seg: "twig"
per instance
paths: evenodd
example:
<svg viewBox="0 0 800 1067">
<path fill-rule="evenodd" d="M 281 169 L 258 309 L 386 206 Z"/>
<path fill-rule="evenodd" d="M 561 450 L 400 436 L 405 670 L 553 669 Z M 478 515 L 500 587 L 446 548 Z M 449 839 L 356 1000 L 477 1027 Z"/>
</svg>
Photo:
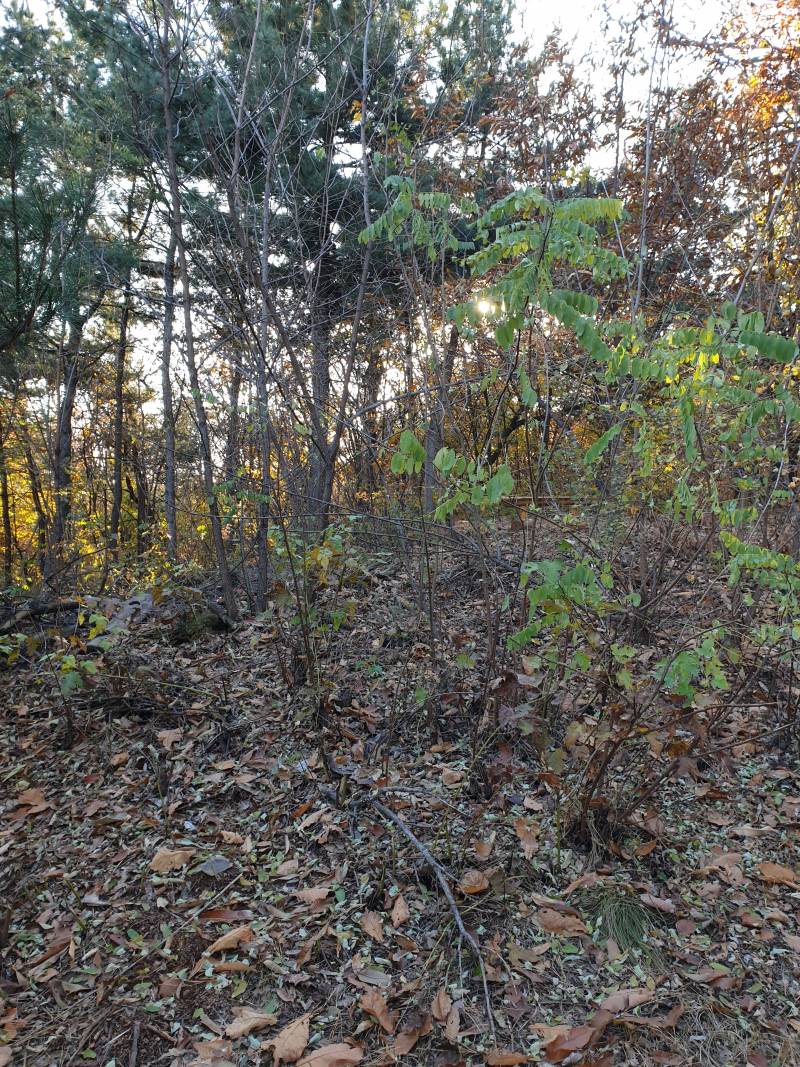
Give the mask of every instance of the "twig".
<svg viewBox="0 0 800 1067">
<path fill-rule="evenodd" d="M 105 1020 L 111 1013 L 112 1009 L 110 1005 L 107 1009 L 94 1016 L 79 1038 L 75 1048 L 69 1059 L 65 1062 L 64 1067 L 70 1067 L 79 1056 L 84 1049 L 90 1038 L 94 1032 Z"/>
<path fill-rule="evenodd" d="M 129 1057 L 129 1067 L 137 1067 L 139 1039 L 140 1035 L 141 1024 L 137 1019 L 133 1024 L 130 1054 Z"/>
<path fill-rule="evenodd" d="M 456 926 L 462 939 L 469 944 L 478 962 L 483 988 L 489 1026 L 493 1039 L 496 1032 L 484 962 L 480 948 L 476 940 L 465 926 L 444 870 L 428 849 L 397 814 L 376 799 L 366 796 L 365 799 L 386 819 L 393 823 L 413 845 L 433 872 L 449 906 Z"/>
</svg>

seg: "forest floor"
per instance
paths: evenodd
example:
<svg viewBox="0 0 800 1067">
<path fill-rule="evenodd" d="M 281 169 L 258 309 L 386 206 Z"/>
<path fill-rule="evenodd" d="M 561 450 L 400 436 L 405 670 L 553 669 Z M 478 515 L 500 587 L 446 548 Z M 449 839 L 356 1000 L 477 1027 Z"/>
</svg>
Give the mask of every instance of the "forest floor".
<svg viewBox="0 0 800 1067">
<path fill-rule="evenodd" d="M 734 744 L 718 762 L 670 782 L 638 820 L 587 843 L 569 834 L 555 776 L 512 722 L 497 726 L 472 701 L 485 640 L 480 581 L 442 580 L 436 659 L 407 576 L 378 559 L 351 595 L 358 609 L 324 640 L 320 704 L 308 683 L 292 686 L 283 639 L 270 618 L 245 620 L 232 634 L 207 634 L 175 647 L 158 619 L 133 628 L 89 689 L 73 697 L 76 737 L 64 747 L 64 708 L 52 678 L 19 666 L 0 675 L 0 802 L 0 1064 L 213 1067 L 297 1062 L 315 1067 L 355 1064 L 494 1065 L 531 1063 L 671 1065 L 800 1064 L 800 770 L 796 751 Z"/>
</svg>

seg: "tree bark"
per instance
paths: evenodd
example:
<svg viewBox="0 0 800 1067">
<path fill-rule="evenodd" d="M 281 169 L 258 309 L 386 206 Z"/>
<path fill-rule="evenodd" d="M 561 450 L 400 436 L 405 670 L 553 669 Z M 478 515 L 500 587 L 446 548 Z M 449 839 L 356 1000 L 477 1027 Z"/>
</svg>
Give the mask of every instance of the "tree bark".
<svg viewBox="0 0 800 1067">
<path fill-rule="evenodd" d="M 182 207 L 178 175 L 175 142 L 175 119 L 172 101 L 173 89 L 170 66 L 174 58 L 170 51 L 171 0 L 163 0 L 163 31 L 161 39 L 161 68 L 166 154 L 172 214 L 172 225 L 178 256 L 178 272 L 182 290 L 185 352 L 200 442 L 202 477 L 206 495 L 215 554 L 226 610 L 231 618 L 238 618 L 238 610 L 226 554 L 219 508 L 215 490 L 212 454 L 207 416 L 201 393 L 195 353 L 189 272 L 183 229 Z"/>
<path fill-rule="evenodd" d="M 123 439 L 124 417 L 124 386 L 126 363 L 128 328 L 132 302 L 130 289 L 131 275 L 131 268 L 127 267 L 123 290 L 123 301 L 120 319 L 119 335 L 115 356 L 114 421 L 113 444 L 112 504 L 110 522 L 109 551 L 112 556 L 116 556 L 118 550 L 123 488 Z"/>
<path fill-rule="evenodd" d="M 174 265 L 176 249 L 175 227 L 171 228 L 164 269 L 164 306 L 161 375 L 161 382 L 165 452 L 164 507 L 167 530 L 167 556 L 173 562 L 177 559 L 178 545 L 176 496 L 176 454 L 173 397 L 170 371 L 174 320 Z"/>
<path fill-rule="evenodd" d="M 3 582 L 6 587 L 11 586 L 13 573 L 13 538 L 10 505 L 9 481 L 8 474 L 5 429 L 0 419 L 0 508 L 2 512 L 3 547 Z"/>
<path fill-rule="evenodd" d="M 54 519 L 51 533 L 47 573 L 49 579 L 57 570 L 66 537 L 71 505 L 72 422 L 79 379 L 79 353 L 86 319 L 74 316 L 69 324 L 69 330 L 63 356 L 63 390 L 59 406 L 53 455 Z"/>
</svg>

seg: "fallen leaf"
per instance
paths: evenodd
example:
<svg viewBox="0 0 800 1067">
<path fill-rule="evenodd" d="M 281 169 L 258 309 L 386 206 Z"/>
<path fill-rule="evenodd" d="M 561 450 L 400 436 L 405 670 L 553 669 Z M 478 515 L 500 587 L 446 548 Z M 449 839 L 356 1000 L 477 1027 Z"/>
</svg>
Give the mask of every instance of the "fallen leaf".
<svg viewBox="0 0 800 1067">
<path fill-rule="evenodd" d="M 174 744 L 182 738 L 182 729 L 177 728 L 173 729 L 166 729 L 158 732 L 156 736 L 161 743 L 165 750 L 169 752 Z"/>
<path fill-rule="evenodd" d="M 305 1014 L 282 1029 L 269 1044 L 273 1051 L 274 1067 L 278 1067 L 282 1063 L 294 1063 L 304 1052 L 309 1040 L 310 1032 L 309 1026 L 310 1014 Z"/>
<path fill-rule="evenodd" d="M 595 1042 L 602 1034 L 613 1018 L 612 1013 L 600 1009 L 589 1023 L 570 1028 L 566 1033 L 556 1036 L 544 1046 L 547 1057 L 550 1062 L 561 1062 L 571 1056 L 573 1052 L 581 1051 Z"/>
<path fill-rule="evenodd" d="M 244 925 L 231 930 L 224 934 L 210 945 L 206 950 L 206 955 L 212 955 L 238 946 L 239 944 L 253 940 L 255 935 L 250 925 Z"/>
<path fill-rule="evenodd" d="M 445 1022 L 452 1006 L 452 1000 L 443 985 L 437 992 L 433 999 L 431 1006 L 431 1011 L 433 1018 L 440 1022 Z"/>
<path fill-rule="evenodd" d="M 410 919 L 411 914 L 402 894 L 399 894 L 396 899 L 391 912 L 391 921 L 394 928 L 398 928 Z"/>
<path fill-rule="evenodd" d="M 277 1016 L 271 1013 L 264 1012 L 248 1007 L 233 1008 L 234 1021 L 225 1028 L 225 1036 L 232 1038 L 239 1038 L 274 1025 L 277 1021 Z"/>
<path fill-rule="evenodd" d="M 482 862 L 486 862 L 490 857 L 494 844 L 497 833 L 493 831 L 486 839 L 476 839 L 473 844 L 473 850 L 477 859 Z"/>
<path fill-rule="evenodd" d="M 560 912 L 548 907 L 544 907 L 537 910 L 532 917 L 538 926 L 547 932 L 563 936 L 575 936 L 584 934 L 588 932 L 584 923 L 579 916 L 564 912 Z"/>
<path fill-rule="evenodd" d="M 793 887 L 797 887 L 798 883 L 798 876 L 791 868 L 768 861 L 764 861 L 758 865 L 759 878 L 768 884 L 778 884 Z"/>
<path fill-rule="evenodd" d="M 683 1005 L 676 1005 L 665 1015 L 661 1016 L 649 1017 L 625 1014 L 617 1016 L 615 1023 L 622 1023 L 638 1027 L 645 1027 L 656 1030 L 668 1028 L 674 1028 L 684 1011 Z"/>
<path fill-rule="evenodd" d="M 454 1003 L 449 1012 L 445 1023 L 444 1032 L 444 1036 L 449 1042 L 454 1043 L 458 1041 L 460 1030 L 460 1013 L 458 1008 Z"/>
<path fill-rule="evenodd" d="M 30 815 L 39 813 L 53 806 L 46 799 L 42 789 L 34 787 L 25 790 L 16 797 L 15 805 L 17 809 L 25 808 L 28 810 L 22 811 L 15 811 L 14 815 L 21 815 L 26 817 Z"/>
<path fill-rule="evenodd" d="M 361 929 L 370 937 L 374 940 L 382 944 L 385 942 L 383 923 L 381 918 L 375 911 L 368 911 L 361 917 L 360 924 Z"/>
<path fill-rule="evenodd" d="M 427 1035 L 432 1027 L 430 1015 L 421 1016 L 416 1012 L 412 1016 L 413 1021 L 404 1027 L 397 1035 L 394 1042 L 393 1050 L 396 1055 L 405 1056 L 413 1049 L 421 1037 Z"/>
<path fill-rule="evenodd" d="M 359 1064 L 363 1057 L 363 1050 L 343 1043 L 338 1043 L 325 1046 L 315 1050 L 298 1062 L 298 1067 L 349 1067 L 354 1064 Z"/>
<path fill-rule="evenodd" d="M 441 776 L 442 783 L 447 786 L 455 785 L 463 781 L 465 774 L 463 770 L 447 768 L 443 769 Z"/>
<path fill-rule="evenodd" d="M 233 863 L 225 857 L 220 855 L 215 855 L 208 858 L 199 865 L 195 870 L 209 876 L 215 877 L 231 868 Z"/>
<path fill-rule="evenodd" d="M 11 1063 L 11 1048 L 6 1045 L 0 1047 L 0 1067 L 7 1067 L 7 1065 Z"/>
<path fill-rule="evenodd" d="M 538 841 L 538 837 L 540 830 L 539 823 L 522 818 L 519 818 L 514 821 L 514 828 L 518 838 L 523 846 L 523 852 L 526 859 L 531 859 L 538 850 L 539 846 Z"/>
<path fill-rule="evenodd" d="M 188 863 L 194 855 L 196 850 L 192 848 L 172 850 L 164 848 L 157 851 L 150 863 L 150 869 L 160 873 L 165 873 L 184 866 Z"/>
<path fill-rule="evenodd" d="M 645 905 L 659 911 L 669 914 L 674 914 L 677 909 L 675 904 L 670 899 L 661 898 L 649 893 L 642 893 L 639 898 Z"/>
<path fill-rule="evenodd" d="M 361 1010 L 373 1017 L 387 1034 L 394 1033 L 397 1021 L 397 1014 L 389 1010 L 385 996 L 377 988 L 368 990 L 361 998 L 359 1004 Z"/>
<path fill-rule="evenodd" d="M 526 1064 L 530 1062 L 529 1058 L 526 1054 L 515 1052 L 508 1050 L 496 1050 L 487 1054 L 485 1062 L 490 1067 L 517 1067 L 517 1065 Z"/>
<path fill-rule="evenodd" d="M 311 905 L 313 910 L 321 910 L 323 904 L 330 892 L 330 885 L 319 885 L 302 890 L 296 891 L 294 895 L 307 904 Z"/>
<path fill-rule="evenodd" d="M 474 895 L 484 892 L 489 886 L 489 879 L 485 873 L 476 869 L 467 869 L 462 875 L 458 885 L 461 892 L 467 895 Z"/>
<path fill-rule="evenodd" d="M 204 922 L 242 922 L 251 919 L 254 914 L 248 909 L 236 909 L 225 907 L 207 909 L 200 913 L 199 919 Z"/>
<path fill-rule="evenodd" d="M 614 1013 L 625 1012 L 652 999 L 654 995 L 652 991 L 645 989 L 624 989 L 612 994 L 602 1001 L 601 1008 Z"/>
<path fill-rule="evenodd" d="M 800 936 L 784 933 L 784 939 L 788 946 L 796 952 L 800 953 Z"/>
</svg>

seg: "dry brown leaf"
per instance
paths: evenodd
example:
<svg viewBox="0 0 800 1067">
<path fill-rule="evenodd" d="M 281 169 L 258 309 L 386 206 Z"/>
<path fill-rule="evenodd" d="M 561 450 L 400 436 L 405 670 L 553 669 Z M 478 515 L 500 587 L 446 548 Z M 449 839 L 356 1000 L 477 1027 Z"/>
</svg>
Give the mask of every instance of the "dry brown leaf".
<svg viewBox="0 0 800 1067">
<path fill-rule="evenodd" d="M 615 1013 L 629 1011 L 639 1005 L 650 1001 L 655 994 L 647 989 L 633 989 L 619 990 L 605 998 L 600 1005 L 602 1009 Z"/>
<path fill-rule="evenodd" d="M 225 1036 L 232 1038 L 239 1038 L 274 1025 L 277 1021 L 277 1016 L 271 1013 L 264 1012 L 248 1007 L 233 1008 L 234 1021 L 225 1028 Z"/>
<path fill-rule="evenodd" d="M 165 873 L 178 868 L 185 866 L 195 854 L 196 850 L 191 848 L 172 850 L 164 848 L 157 851 L 150 863 L 150 869 L 159 873 Z"/>
<path fill-rule="evenodd" d="M 445 1022 L 452 1006 L 452 1000 L 448 994 L 445 987 L 443 985 L 437 992 L 433 999 L 431 1006 L 431 1011 L 433 1018 L 440 1022 Z"/>
<path fill-rule="evenodd" d="M 600 1009 L 589 1023 L 570 1028 L 565 1034 L 557 1035 L 544 1046 L 547 1057 L 550 1062 L 561 1062 L 570 1057 L 573 1052 L 581 1051 L 588 1047 L 600 1037 L 613 1018 L 612 1013 Z"/>
<path fill-rule="evenodd" d="M 174 744 L 182 738 L 182 728 L 176 728 L 174 729 L 166 729 L 158 732 L 156 736 L 161 743 L 165 750 L 169 752 Z"/>
<path fill-rule="evenodd" d="M 21 810 L 14 811 L 14 815 L 28 816 L 33 814 L 37 814 L 53 806 L 50 802 L 46 800 L 43 790 L 41 788 L 33 787 L 23 791 L 16 797 L 15 804 L 18 809 L 26 808 L 25 812 Z"/>
<path fill-rule="evenodd" d="M 464 770 L 448 768 L 447 767 L 443 769 L 441 776 L 442 783 L 446 786 L 450 786 L 455 785 L 463 781 L 465 774 Z"/>
<path fill-rule="evenodd" d="M 642 893 L 639 898 L 643 904 L 654 909 L 667 914 L 674 914 L 677 910 L 676 905 L 670 900 L 665 898 L 661 898 L 649 893 Z"/>
<path fill-rule="evenodd" d="M 517 1067 L 522 1064 L 526 1064 L 530 1062 L 529 1058 L 526 1054 L 507 1050 L 495 1050 L 487 1054 L 485 1062 L 490 1067 Z"/>
<path fill-rule="evenodd" d="M 307 904 L 311 905 L 313 910 L 320 910 L 330 891 L 330 885 L 319 885 L 301 890 L 295 892 L 295 896 Z"/>
<path fill-rule="evenodd" d="M 448 1014 L 444 1029 L 444 1036 L 449 1042 L 454 1043 L 458 1041 L 460 1030 L 460 1013 L 458 1007 L 454 1004 L 451 1008 Z"/>
<path fill-rule="evenodd" d="M 497 833 L 493 831 L 486 839 L 476 839 L 473 844 L 473 850 L 477 859 L 482 862 L 486 862 L 490 857 L 494 844 Z"/>
<path fill-rule="evenodd" d="M 212 955 L 236 947 L 242 943 L 252 941 L 255 935 L 249 924 L 247 924 L 236 928 L 224 934 L 211 944 L 206 950 L 206 955 Z"/>
<path fill-rule="evenodd" d="M 514 821 L 514 829 L 523 847 L 523 852 L 526 859 L 531 859 L 538 850 L 538 836 L 540 831 L 540 827 L 538 823 L 524 818 L 519 818 Z"/>
<path fill-rule="evenodd" d="M 390 1011 L 385 996 L 377 989 L 371 988 L 361 998 L 359 1004 L 361 1010 L 373 1017 L 387 1034 L 394 1033 L 397 1021 L 397 1013 Z"/>
<path fill-rule="evenodd" d="M 547 932 L 563 936 L 575 936 L 584 934 L 588 932 L 584 923 L 579 916 L 565 912 L 560 912 L 548 907 L 544 907 L 537 910 L 533 915 L 533 919 L 539 927 Z"/>
<path fill-rule="evenodd" d="M 225 907 L 207 909 L 200 913 L 199 919 L 204 922 L 224 922 L 228 923 L 237 922 L 242 922 L 253 918 L 253 913 L 248 909 L 236 909 Z"/>
<path fill-rule="evenodd" d="M 405 923 L 410 919 L 411 914 L 402 894 L 399 894 L 396 899 L 391 912 L 391 918 L 392 926 L 396 929 Z"/>
<path fill-rule="evenodd" d="M 274 1067 L 278 1067 L 282 1063 L 293 1063 L 300 1058 L 305 1050 L 309 1040 L 310 1032 L 309 1023 L 311 1015 L 307 1013 L 283 1028 L 269 1044 L 273 1051 Z"/>
<path fill-rule="evenodd" d="M 432 1027 L 430 1015 L 421 1016 L 417 1013 L 412 1013 L 412 1021 L 399 1032 L 394 1041 L 393 1050 L 396 1055 L 405 1056 L 413 1049 L 421 1037 L 427 1035 Z"/>
<path fill-rule="evenodd" d="M 623 1014 L 616 1017 L 615 1024 L 624 1023 L 628 1025 L 639 1027 L 643 1026 L 655 1030 L 674 1028 L 683 1013 L 684 1009 L 682 1005 L 676 1005 L 666 1015 L 648 1017 Z"/>
<path fill-rule="evenodd" d="M 768 884 L 777 884 L 795 887 L 798 885 L 798 876 L 791 868 L 768 861 L 764 861 L 758 865 L 759 878 Z"/>
<path fill-rule="evenodd" d="M 800 953 L 800 936 L 784 933 L 784 939 L 788 946 L 796 952 Z"/>
<path fill-rule="evenodd" d="M 11 1050 L 9 1046 L 5 1045 L 0 1046 L 0 1067 L 7 1067 L 11 1062 Z"/>
<path fill-rule="evenodd" d="M 385 943 L 385 939 L 382 919 L 375 911 L 368 911 L 361 917 L 360 924 L 361 929 L 372 939 L 382 944 Z"/>
<path fill-rule="evenodd" d="M 473 895 L 481 893 L 489 888 L 489 879 L 485 873 L 476 869 L 467 869 L 462 875 L 458 885 L 461 892 L 467 895 Z"/>
<path fill-rule="evenodd" d="M 360 1062 L 363 1057 L 363 1050 L 343 1043 L 338 1043 L 321 1047 L 311 1052 L 308 1056 L 304 1056 L 298 1063 L 298 1067 L 349 1067 Z"/>
</svg>

